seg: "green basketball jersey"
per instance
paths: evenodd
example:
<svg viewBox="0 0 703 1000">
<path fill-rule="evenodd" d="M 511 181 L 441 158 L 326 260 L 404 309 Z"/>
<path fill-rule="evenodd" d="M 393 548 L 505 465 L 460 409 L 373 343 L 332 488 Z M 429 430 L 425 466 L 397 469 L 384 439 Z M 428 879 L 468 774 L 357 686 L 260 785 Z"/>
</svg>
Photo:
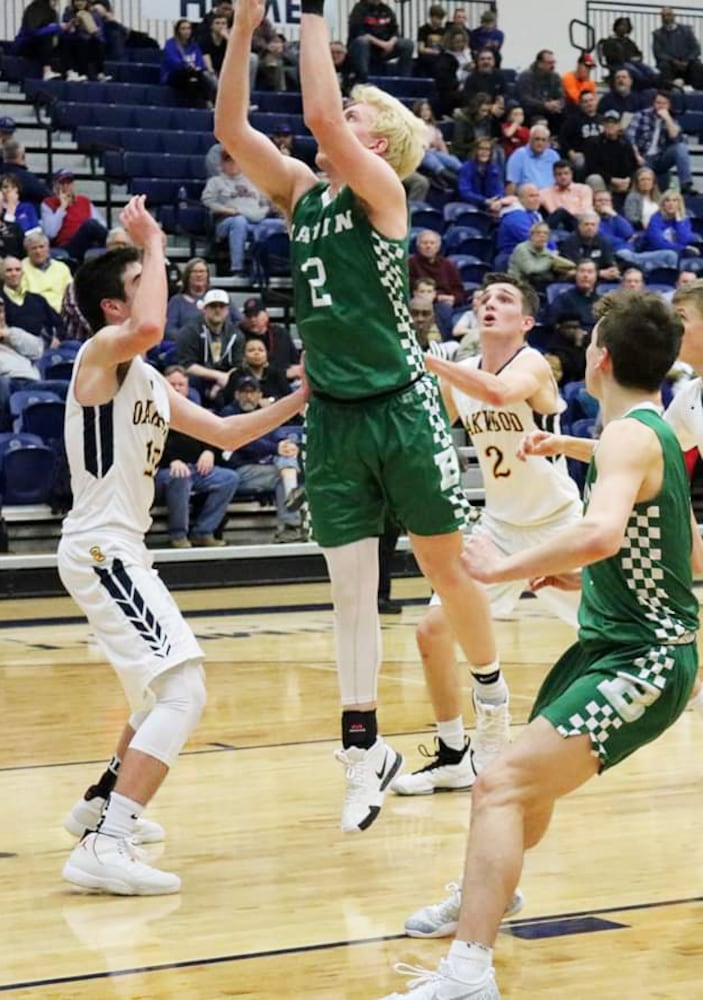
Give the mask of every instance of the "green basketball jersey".
<svg viewBox="0 0 703 1000">
<path fill-rule="evenodd" d="M 690 490 L 682 453 L 674 432 L 653 407 L 645 405 L 633 409 L 626 415 L 648 426 L 656 433 L 662 449 L 664 469 L 661 491 L 656 498 L 635 505 L 629 519 L 623 545 L 617 554 L 586 567 L 582 575 L 582 597 L 579 611 L 580 639 L 622 643 L 665 645 L 677 641 L 698 628 L 698 602 L 692 590 L 690 500 Z M 586 497 L 597 477 L 597 453 L 589 468 L 586 484 Z"/>
<path fill-rule="evenodd" d="M 313 389 L 342 400 L 378 395 L 405 386 L 422 375 L 425 370 L 408 307 L 407 240 L 390 240 L 374 230 L 352 190 L 346 185 L 332 198 L 328 184 L 318 183 L 299 199 L 292 215 L 291 250 L 296 322 L 305 350 L 306 375 Z"/>
</svg>

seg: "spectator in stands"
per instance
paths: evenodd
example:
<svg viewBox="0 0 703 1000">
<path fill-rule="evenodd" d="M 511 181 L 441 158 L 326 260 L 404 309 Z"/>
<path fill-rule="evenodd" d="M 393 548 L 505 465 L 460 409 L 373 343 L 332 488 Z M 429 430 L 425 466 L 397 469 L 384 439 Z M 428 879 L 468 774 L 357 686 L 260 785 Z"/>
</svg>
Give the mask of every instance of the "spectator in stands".
<svg viewBox="0 0 703 1000">
<path fill-rule="evenodd" d="M 477 288 L 473 294 L 471 308 L 462 313 L 454 325 L 452 335 L 459 343 L 453 359 L 458 362 L 470 357 L 475 356 L 480 353 L 480 345 L 478 311 L 482 292 L 482 288 Z"/>
<path fill-rule="evenodd" d="M 455 112 L 452 145 L 452 149 L 455 155 L 464 160 L 471 154 L 477 142 L 481 139 L 496 140 L 500 138 L 500 125 L 497 119 L 493 114 L 494 102 L 485 94 L 477 94 L 468 106 L 460 108 Z"/>
<path fill-rule="evenodd" d="M 267 354 L 267 359 L 274 368 L 284 373 L 289 382 L 299 380 L 302 375 L 302 367 L 300 363 L 300 353 L 285 326 L 272 323 L 270 316 L 262 300 L 257 297 L 250 297 L 243 302 L 243 314 L 240 326 L 244 332 L 246 339 L 257 338 L 263 341 Z M 261 374 L 252 369 L 253 373 L 261 380 Z"/>
<path fill-rule="evenodd" d="M 637 161 L 631 144 L 624 139 L 621 129 L 621 116 L 618 110 L 609 110 L 600 116 L 603 130 L 602 134 L 587 140 L 584 147 L 586 181 L 594 190 L 607 189 L 618 198 L 620 205 L 629 190 L 637 167 Z"/>
<path fill-rule="evenodd" d="M 210 106 L 216 94 L 217 82 L 207 71 L 202 51 L 197 43 L 192 38 L 192 23 L 186 18 L 180 18 L 175 22 L 173 36 L 167 40 L 164 46 L 161 63 L 161 83 L 169 85 L 180 94 L 183 98 L 194 106 Z"/>
<path fill-rule="evenodd" d="M 20 29 L 15 39 L 14 48 L 18 55 L 41 64 L 43 80 L 50 80 L 60 75 L 55 71 L 58 64 L 58 52 L 56 46 L 60 31 L 60 27 L 56 10 L 56 0 L 31 0 L 23 14 Z"/>
<path fill-rule="evenodd" d="M 230 372 L 228 381 L 218 401 L 220 406 L 227 406 L 233 401 L 236 388 L 242 375 L 251 375 L 256 379 L 262 394 L 262 405 L 269 405 L 292 391 L 284 370 L 269 362 L 269 355 L 264 339 L 251 333 L 246 340 L 241 364 Z"/>
<path fill-rule="evenodd" d="M 215 225 L 215 235 L 218 240 L 228 240 L 231 274 L 241 274 L 244 270 L 245 246 L 249 236 L 256 234 L 257 226 L 272 211 L 272 205 L 241 172 L 236 162 L 224 148 L 221 154 L 221 168 L 219 174 L 208 179 L 201 196 L 202 202 L 210 212 Z"/>
<path fill-rule="evenodd" d="M 653 250 L 638 250 L 635 240 L 635 230 L 629 221 L 615 211 L 610 191 L 596 191 L 594 195 L 594 209 L 600 220 L 599 233 L 611 242 L 617 261 L 632 264 L 648 272 L 656 268 L 677 268 L 678 256 L 674 251 L 665 249 Z"/>
<path fill-rule="evenodd" d="M 444 37 L 444 46 L 437 59 L 435 79 L 437 94 L 436 105 L 439 116 L 451 115 L 462 102 L 462 90 L 472 64 L 467 32 L 460 26 L 450 26 Z M 462 154 L 455 148 L 457 155 Z"/>
<path fill-rule="evenodd" d="M 63 333 L 59 339 L 74 340 L 82 342 L 92 337 L 92 330 L 88 322 L 83 315 L 77 303 L 73 281 L 66 289 L 62 302 L 60 316 L 63 327 Z"/>
<path fill-rule="evenodd" d="M 281 90 L 288 89 L 299 90 L 298 49 L 296 44 L 288 44 L 285 39 L 277 30 L 268 17 L 264 17 L 254 31 L 252 41 L 252 50 L 259 60 L 259 71 L 256 77 L 261 78 L 263 68 L 271 71 L 262 80 L 266 89 Z"/>
<path fill-rule="evenodd" d="M 619 272 L 611 243 L 599 233 L 600 221 L 598 214 L 593 211 L 584 213 L 579 219 L 576 231 L 560 245 L 560 250 L 563 256 L 577 263 L 585 259 L 592 260 L 596 266 L 598 278 L 603 281 L 614 281 L 619 279 Z"/>
<path fill-rule="evenodd" d="M 418 76 L 435 77 L 437 58 L 441 50 L 444 33 L 444 22 L 446 18 L 446 12 L 440 4 L 432 4 L 429 9 L 427 21 L 418 28 L 417 37 L 417 66 Z"/>
<path fill-rule="evenodd" d="M 227 293 L 219 289 L 211 289 L 204 295 L 202 314 L 186 323 L 176 334 L 178 363 L 183 367 L 204 400 L 212 401 L 227 383 L 230 370 L 240 365 L 243 357 L 245 338 L 244 334 L 229 318 L 230 301 Z"/>
<path fill-rule="evenodd" d="M 545 118 L 552 132 L 557 132 L 562 124 L 565 101 L 561 78 L 556 71 L 556 59 L 552 50 L 544 49 L 538 53 L 531 67 L 518 75 L 516 86 L 517 96 L 531 122 L 537 116 Z"/>
<path fill-rule="evenodd" d="M 582 94 L 586 92 L 596 96 L 596 84 L 591 78 L 591 71 L 596 65 L 595 59 L 587 52 L 578 57 L 575 70 L 564 73 L 562 83 L 566 100 L 572 105 L 576 106 L 580 104 Z"/>
<path fill-rule="evenodd" d="M 56 313 L 60 311 L 64 294 L 72 279 L 70 270 L 65 263 L 50 257 L 49 241 L 42 231 L 28 233 L 24 240 L 24 248 L 27 255 L 22 262 L 24 289 L 43 296 Z"/>
<path fill-rule="evenodd" d="M 530 227 L 529 239 L 518 244 L 510 256 L 508 264 L 508 273 L 529 283 L 539 292 L 554 281 L 562 281 L 574 276 L 576 268 L 572 261 L 559 255 L 556 251 L 549 249 L 550 227 L 546 222 L 536 222 Z"/>
<path fill-rule="evenodd" d="M 637 229 L 646 229 L 652 216 L 658 211 L 661 196 L 654 171 L 648 167 L 639 167 L 633 177 L 632 188 L 625 199 L 624 208 L 624 214 L 628 221 Z"/>
<path fill-rule="evenodd" d="M 168 510 L 168 533 L 171 547 L 179 548 L 224 546 L 225 542 L 214 535 L 226 516 L 227 508 L 238 487 L 238 475 L 216 462 L 215 450 L 186 434 L 170 429 L 155 477 L 155 503 L 165 502 Z M 189 386 L 188 376 L 181 366 L 169 366 L 164 373 L 165 378 L 178 394 L 188 398 Z M 204 495 L 204 500 L 198 508 L 194 523 L 190 530 L 190 503 L 192 495 Z"/>
<path fill-rule="evenodd" d="M 18 256 L 23 253 L 23 241 L 24 235 L 22 229 L 14 217 L 12 203 L 8 206 L 0 196 L 0 259 L 6 255 Z"/>
<path fill-rule="evenodd" d="M 289 426 L 284 426 L 234 452 L 224 454 L 223 459 L 227 467 L 236 471 L 238 478 L 237 493 L 241 490 L 250 493 L 274 492 L 278 526 L 274 535 L 274 542 L 281 543 L 305 541 L 307 537 L 301 525 L 300 512 L 287 509 L 285 500 L 298 489 L 299 465 L 299 439 L 297 431 Z M 234 401 L 225 408 L 224 414 L 234 414 L 251 412 L 265 405 L 261 388 L 255 377 L 249 374 L 241 374 L 234 390 Z"/>
<path fill-rule="evenodd" d="M 466 78 L 463 89 L 463 103 L 468 104 L 478 94 L 485 94 L 494 99 L 499 95 L 506 95 L 506 84 L 503 74 L 497 67 L 495 53 L 489 49 L 484 49 L 477 53 L 475 67 Z"/>
<path fill-rule="evenodd" d="M 661 73 L 663 86 L 668 87 L 678 82 L 697 88 L 703 88 L 703 66 L 701 62 L 701 44 L 690 25 L 677 24 L 675 11 L 670 7 L 665 7 L 661 11 L 662 26 L 652 33 L 652 47 L 657 67 Z"/>
<path fill-rule="evenodd" d="M 11 431 L 11 421 L 9 404 L 11 392 L 39 379 L 40 373 L 34 362 L 40 358 L 44 349 L 44 344 L 41 338 L 17 327 L 9 326 L 6 319 L 4 300 L 0 299 L 0 432 Z"/>
<path fill-rule="evenodd" d="M 533 224 L 544 221 L 539 209 L 540 197 L 540 191 L 534 183 L 525 183 L 519 187 L 516 203 L 507 207 L 503 213 L 498 228 L 496 241 L 497 255 L 495 261 L 497 271 L 505 270 L 510 256 L 518 244 L 523 242 L 529 238 L 530 230 Z M 549 244 L 550 248 L 554 248 L 554 244 Z"/>
<path fill-rule="evenodd" d="M 436 124 L 431 104 L 426 100 L 415 101 L 412 108 L 413 113 L 425 123 L 427 131 L 425 152 L 419 168 L 437 181 L 439 186 L 451 191 L 455 190 L 456 184 L 456 176 L 462 165 L 461 160 L 449 152 L 443 134 Z"/>
<path fill-rule="evenodd" d="M 408 76 L 412 74 L 413 43 L 411 39 L 400 37 L 396 17 L 391 7 L 379 0 L 357 0 L 350 13 L 348 25 L 348 44 L 350 59 L 357 82 L 366 82 L 370 73 L 383 72 L 385 65 L 391 60 L 397 59 L 396 74 L 402 76 Z"/>
<path fill-rule="evenodd" d="M 294 155 L 294 137 L 290 126 L 286 123 L 281 123 L 273 128 L 270 134 L 270 138 L 273 144 L 283 153 L 290 156 Z"/>
<path fill-rule="evenodd" d="M 431 304 L 433 312 L 434 322 L 441 335 L 441 339 L 450 340 L 452 333 L 452 310 L 441 303 L 437 303 L 437 291 L 436 282 L 431 278 L 421 278 L 411 285 L 411 298 L 418 298 L 426 300 Z"/>
<path fill-rule="evenodd" d="M 549 187 L 553 180 L 553 166 L 560 158 L 558 153 L 549 144 L 551 131 L 544 125 L 533 125 L 530 130 L 528 145 L 514 151 L 506 163 L 506 194 L 513 194 L 522 186 L 529 183 L 535 185 L 539 189 Z"/>
<path fill-rule="evenodd" d="M 515 150 L 527 145 L 529 141 L 529 130 L 525 124 L 525 116 L 524 109 L 518 105 L 510 108 L 507 113 L 506 119 L 501 126 L 501 144 L 506 160 Z"/>
<path fill-rule="evenodd" d="M 441 235 L 431 230 L 423 230 L 418 236 L 416 243 L 416 252 L 409 257 L 409 272 L 411 284 L 415 283 L 422 277 L 434 278 L 437 290 L 437 302 L 446 304 L 450 309 L 463 304 L 465 295 L 460 273 L 454 262 L 441 254 Z"/>
<path fill-rule="evenodd" d="M 63 14 L 59 39 L 59 50 L 62 69 L 67 80 L 79 81 L 89 79 L 105 80 L 104 66 L 105 58 L 105 37 L 102 18 L 96 9 L 90 10 L 88 0 L 71 0 Z"/>
<path fill-rule="evenodd" d="M 464 201 L 492 214 L 497 216 L 504 202 L 503 195 L 503 178 L 501 168 L 493 157 L 493 140 L 484 138 L 476 141 L 473 156 L 461 166 L 458 176 L 458 191 L 460 200 Z"/>
<path fill-rule="evenodd" d="M 137 32 L 132 32 L 116 19 L 110 0 L 90 0 L 90 11 L 96 13 L 101 17 L 105 46 L 105 58 L 109 60 L 122 61 L 128 58 L 127 52 L 128 40 L 132 37 L 139 36 L 152 42 L 147 36 Z M 154 42 L 154 46 L 158 48 L 158 44 Z"/>
<path fill-rule="evenodd" d="M 696 272 L 683 269 L 678 273 L 674 289 L 662 293 L 662 297 L 667 301 L 671 303 L 675 291 L 682 287 L 700 279 L 700 275 Z"/>
<path fill-rule="evenodd" d="M 620 69 L 615 73 L 611 90 L 602 96 L 598 105 L 599 114 L 604 115 L 609 111 L 617 111 L 621 116 L 621 127 L 623 131 L 628 128 L 633 116 L 644 108 L 645 102 L 643 95 L 639 92 L 633 89 L 633 79 L 628 69 Z"/>
<path fill-rule="evenodd" d="M 351 90 L 353 73 L 350 58 L 345 44 L 337 39 L 330 42 L 330 50 L 341 92 L 343 96 L 348 96 Z"/>
<path fill-rule="evenodd" d="M 205 258 L 196 257 L 189 260 L 184 267 L 182 280 L 183 290 L 170 297 L 167 308 L 165 335 L 170 338 L 175 337 L 180 329 L 190 321 L 201 318 L 202 301 L 210 286 L 210 275 L 209 266 Z M 240 321 L 240 314 L 236 307 L 230 302 L 229 318 L 234 325 Z"/>
<path fill-rule="evenodd" d="M 638 267 L 629 267 L 623 272 L 620 283 L 620 286 L 623 291 L 632 291 L 641 292 L 645 291 L 645 282 L 643 273 Z"/>
<path fill-rule="evenodd" d="M 234 5 L 233 0 L 219 0 L 213 4 L 211 8 L 196 28 L 195 39 L 200 46 L 202 51 L 206 42 L 212 31 L 213 21 L 217 18 L 224 17 L 228 28 L 232 29 L 234 18 Z"/>
<path fill-rule="evenodd" d="M 652 106 L 637 113 L 634 117 L 627 131 L 627 138 L 633 145 L 639 166 L 646 165 L 652 168 L 657 176 L 660 187 L 668 186 L 669 171 L 675 166 L 681 190 L 684 194 L 694 194 L 689 151 L 680 126 L 672 115 L 670 94 L 659 90 L 654 96 Z"/>
<path fill-rule="evenodd" d="M 553 229 L 561 228 L 571 231 L 576 227 L 577 218 L 593 209 L 593 191 L 588 185 L 574 182 L 571 164 L 563 158 L 554 164 L 554 184 L 540 190 L 540 204 L 547 217 L 548 224 Z"/>
<path fill-rule="evenodd" d="M 559 137 L 559 147 L 564 157 L 568 159 L 574 169 L 581 177 L 585 176 L 584 170 L 585 160 L 585 147 L 588 140 L 599 136 L 602 132 L 602 123 L 597 111 L 597 100 L 594 93 L 585 90 L 577 106 L 572 106 L 566 116 Z"/>
<path fill-rule="evenodd" d="M 477 60 L 482 50 L 488 50 L 492 52 L 495 58 L 495 65 L 500 68 L 501 62 L 501 51 L 504 41 L 504 33 L 497 26 L 497 17 L 494 10 L 485 10 L 481 16 L 480 26 L 470 32 L 470 47 L 473 58 Z"/>
<path fill-rule="evenodd" d="M 416 339 L 423 352 L 428 350 L 431 343 L 440 343 L 443 338 L 435 319 L 434 309 L 431 300 L 424 296 L 415 295 L 410 299 L 409 309 Z"/>
<path fill-rule="evenodd" d="M 43 296 L 29 291 L 24 287 L 22 262 L 18 257 L 8 256 L 2 262 L 2 301 L 4 308 L 6 321 L 10 327 L 19 328 L 41 338 L 45 346 L 54 345 L 63 338 L 63 327 L 61 318 Z"/>
<path fill-rule="evenodd" d="M 226 13 L 216 12 L 209 22 L 210 28 L 205 37 L 199 36 L 198 40 L 202 51 L 205 69 L 218 79 L 223 62 L 229 36 L 229 25 Z"/>
<path fill-rule="evenodd" d="M 32 202 L 21 200 L 20 182 L 15 174 L 0 174 L 0 209 L 4 221 L 8 223 L 15 221 L 20 228 L 23 237 L 28 231 L 39 228 L 39 221 L 36 210 Z"/>
<path fill-rule="evenodd" d="M 107 231 L 103 217 L 89 198 L 75 191 L 75 176 L 71 170 L 62 168 L 55 172 L 53 179 L 53 194 L 44 200 L 41 207 L 41 225 L 44 232 L 54 247 L 58 248 L 73 260 L 81 261 L 88 249 L 95 247 L 104 247 Z"/>
<path fill-rule="evenodd" d="M 613 24 L 613 32 L 610 37 L 601 41 L 600 46 L 602 54 L 612 78 L 622 69 L 627 70 L 636 86 L 640 89 L 655 86 L 657 82 L 657 74 L 653 68 L 644 63 L 642 52 L 630 36 L 633 29 L 632 23 L 628 16 L 617 17 Z"/>
<path fill-rule="evenodd" d="M 548 353 L 559 358 L 563 375 L 563 383 L 582 379 L 585 371 L 585 353 L 596 318 L 594 314 L 594 306 L 600 297 L 596 291 L 598 276 L 595 262 L 589 259 L 584 259 L 577 265 L 574 287 L 563 292 L 556 297 L 549 310 L 549 323 L 555 329 L 549 343 Z"/>
<path fill-rule="evenodd" d="M 680 192 L 669 188 L 662 194 L 658 211 L 653 214 L 644 233 L 643 246 L 645 250 L 665 250 L 674 251 L 682 257 L 700 257 L 700 250 L 696 243 L 690 220 L 687 216 L 684 200 Z"/>
<path fill-rule="evenodd" d="M 17 129 L 16 121 L 10 116 L 4 115 L 6 116 L 0 116 L 0 154 L 6 143 L 12 139 Z"/>
<path fill-rule="evenodd" d="M 18 179 L 23 200 L 30 201 L 37 207 L 49 193 L 45 183 L 27 168 L 24 146 L 14 138 L 6 142 L 3 147 L 3 156 L 2 171 L 3 175 L 12 174 Z"/>
</svg>

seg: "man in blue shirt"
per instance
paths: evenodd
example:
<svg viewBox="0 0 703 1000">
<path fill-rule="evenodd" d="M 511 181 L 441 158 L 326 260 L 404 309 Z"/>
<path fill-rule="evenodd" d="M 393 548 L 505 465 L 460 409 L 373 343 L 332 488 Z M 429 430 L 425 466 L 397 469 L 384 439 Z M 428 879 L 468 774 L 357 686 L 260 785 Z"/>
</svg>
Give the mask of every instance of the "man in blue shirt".
<svg viewBox="0 0 703 1000">
<path fill-rule="evenodd" d="M 553 182 L 553 166 L 560 157 L 558 153 L 549 146 L 550 134 L 549 129 L 543 125 L 534 125 L 530 130 L 528 145 L 515 150 L 508 159 L 506 170 L 506 194 L 514 194 L 519 187 L 527 183 L 535 184 L 538 189 L 549 187 Z"/>
<path fill-rule="evenodd" d="M 497 255 L 495 261 L 496 270 L 506 270 L 507 262 L 512 252 L 518 244 L 528 239 L 531 227 L 534 223 L 544 221 L 539 209 L 540 195 L 538 187 L 532 183 L 526 183 L 519 188 L 518 195 L 519 205 L 506 211 L 500 221 L 497 234 Z M 556 246 L 551 240 L 547 246 L 553 250 Z"/>
</svg>

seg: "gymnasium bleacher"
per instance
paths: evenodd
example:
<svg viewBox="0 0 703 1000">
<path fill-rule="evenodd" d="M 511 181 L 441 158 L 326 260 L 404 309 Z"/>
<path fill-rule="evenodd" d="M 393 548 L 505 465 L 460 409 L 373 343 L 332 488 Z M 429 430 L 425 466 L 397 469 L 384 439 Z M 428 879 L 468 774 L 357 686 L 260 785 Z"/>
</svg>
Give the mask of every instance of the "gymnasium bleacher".
<svg viewBox="0 0 703 1000">
<path fill-rule="evenodd" d="M 175 92 L 159 83 L 159 51 L 147 49 L 134 50 L 123 61 L 106 63 L 107 82 L 40 80 L 37 67 L 11 54 L 9 42 L 1 42 L 0 109 L 15 118 L 31 162 L 39 173 L 50 173 L 58 166 L 70 166 L 82 188 L 114 224 L 120 207 L 133 193 L 143 193 L 167 234 L 169 259 L 181 262 L 198 252 L 217 262 L 209 216 L 199 201 L 205 181 L 205 155 L 214 143 L 212 110 L 184 107 Z M 0 483 L 13 551 L 24 552 L 55 547 L 61 515 L 50 513 L 46 485 L 59 458 L 47 427 L 60 416 L 61 395 L 47 386 L 47 380 L 60 383 L 70 370 L 70 359 L 47 352 L 42 367 L 42 391 L 56 398 L 37 399 L 15 414 L 16 425 L 8 441 L 0 440 Z M 455 261 L 468 293 L 494 265 L 494 224 L 491 217 L 432 185 L 427 203 L 411 203 L 411 252 L 420 229 L 431 228 L 442 234 L 443 252 Z M 267 292 L 272 317 L 291 321 L 287 235 L 277 228 L 249 246 L 249 272 L 241 278 L 220 273 L 216 286 L 228 288 L 240 301 L 254 290 Z M 313 164 L 316 143 L 304 124 L 300 93 L 256 91 L 252 95 L 251 123 L 267 135 L 284 126 L 292 132 L 295 154 Z M 232 504 L 227 540 L 238 543 L 257 542 L 270 534 L 273 518 L 271 506 L 247 499 Z M 703 187 L 703 93 L 674 93 L 674 107 L 692 148 L 695 177 Z M 434 80 L 386 76 L 370 79 L 408 104 L 434 95 Z M 567 418 L 573 429 L 588 434 L 593 430 L 593 414 L 583 412 L 582 387 L 576 387 Z M 685 199 L 696 233 L 703 237 L 703 195 Z M 157 509 L 150 544 L 161 545 L 165 536 L 165 513 Z M 464 475 L 476 498 L 481 498 L 474 465 Z M 673 275 L 651 275 L 656 288 L 669 289 Z M 514 87 L 515 71 L 504 71 L 510 88 Z M 550 302 L 560 289 L 555 284 L 546 291 Z M 31 458 L 35 457 L 37 470 L 32 487 Z M 539 325 L 531 341 L 541 347 Z M 459 432 L 457 444 L 466 445 Z"/>
</svg>

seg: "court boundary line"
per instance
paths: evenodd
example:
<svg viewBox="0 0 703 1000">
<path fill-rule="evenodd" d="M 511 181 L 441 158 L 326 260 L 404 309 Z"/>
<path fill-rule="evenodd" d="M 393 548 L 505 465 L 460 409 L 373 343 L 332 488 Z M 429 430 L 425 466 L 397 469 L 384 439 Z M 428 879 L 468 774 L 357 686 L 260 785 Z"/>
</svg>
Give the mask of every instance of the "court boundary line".
<svg viewBox="0 0 703 1000">
<path fill-rule="evenodd" d="M 405 934 L 393 934 L 352 940 L 328 942 L 237 954 L 146 965 L 121 969 L 25 981 L 0 985 L 0 993 L 72 983 L 85 982 L 174 970 L 196 968 L 291 955 L 301 955 L 349 947 L 354 947 L 391 941 L 415 941 Z M 609 907 L 520 919 L 504 922 L 500 932 L 509 934 L 511 926 L 525 926 L 541 922 L 575 919 L 579 917 L 632 912 L 703 902 L 703 895 L 687 898 Z M 533 941 L 524 941 L 528 946 Z"/>
</svg>

